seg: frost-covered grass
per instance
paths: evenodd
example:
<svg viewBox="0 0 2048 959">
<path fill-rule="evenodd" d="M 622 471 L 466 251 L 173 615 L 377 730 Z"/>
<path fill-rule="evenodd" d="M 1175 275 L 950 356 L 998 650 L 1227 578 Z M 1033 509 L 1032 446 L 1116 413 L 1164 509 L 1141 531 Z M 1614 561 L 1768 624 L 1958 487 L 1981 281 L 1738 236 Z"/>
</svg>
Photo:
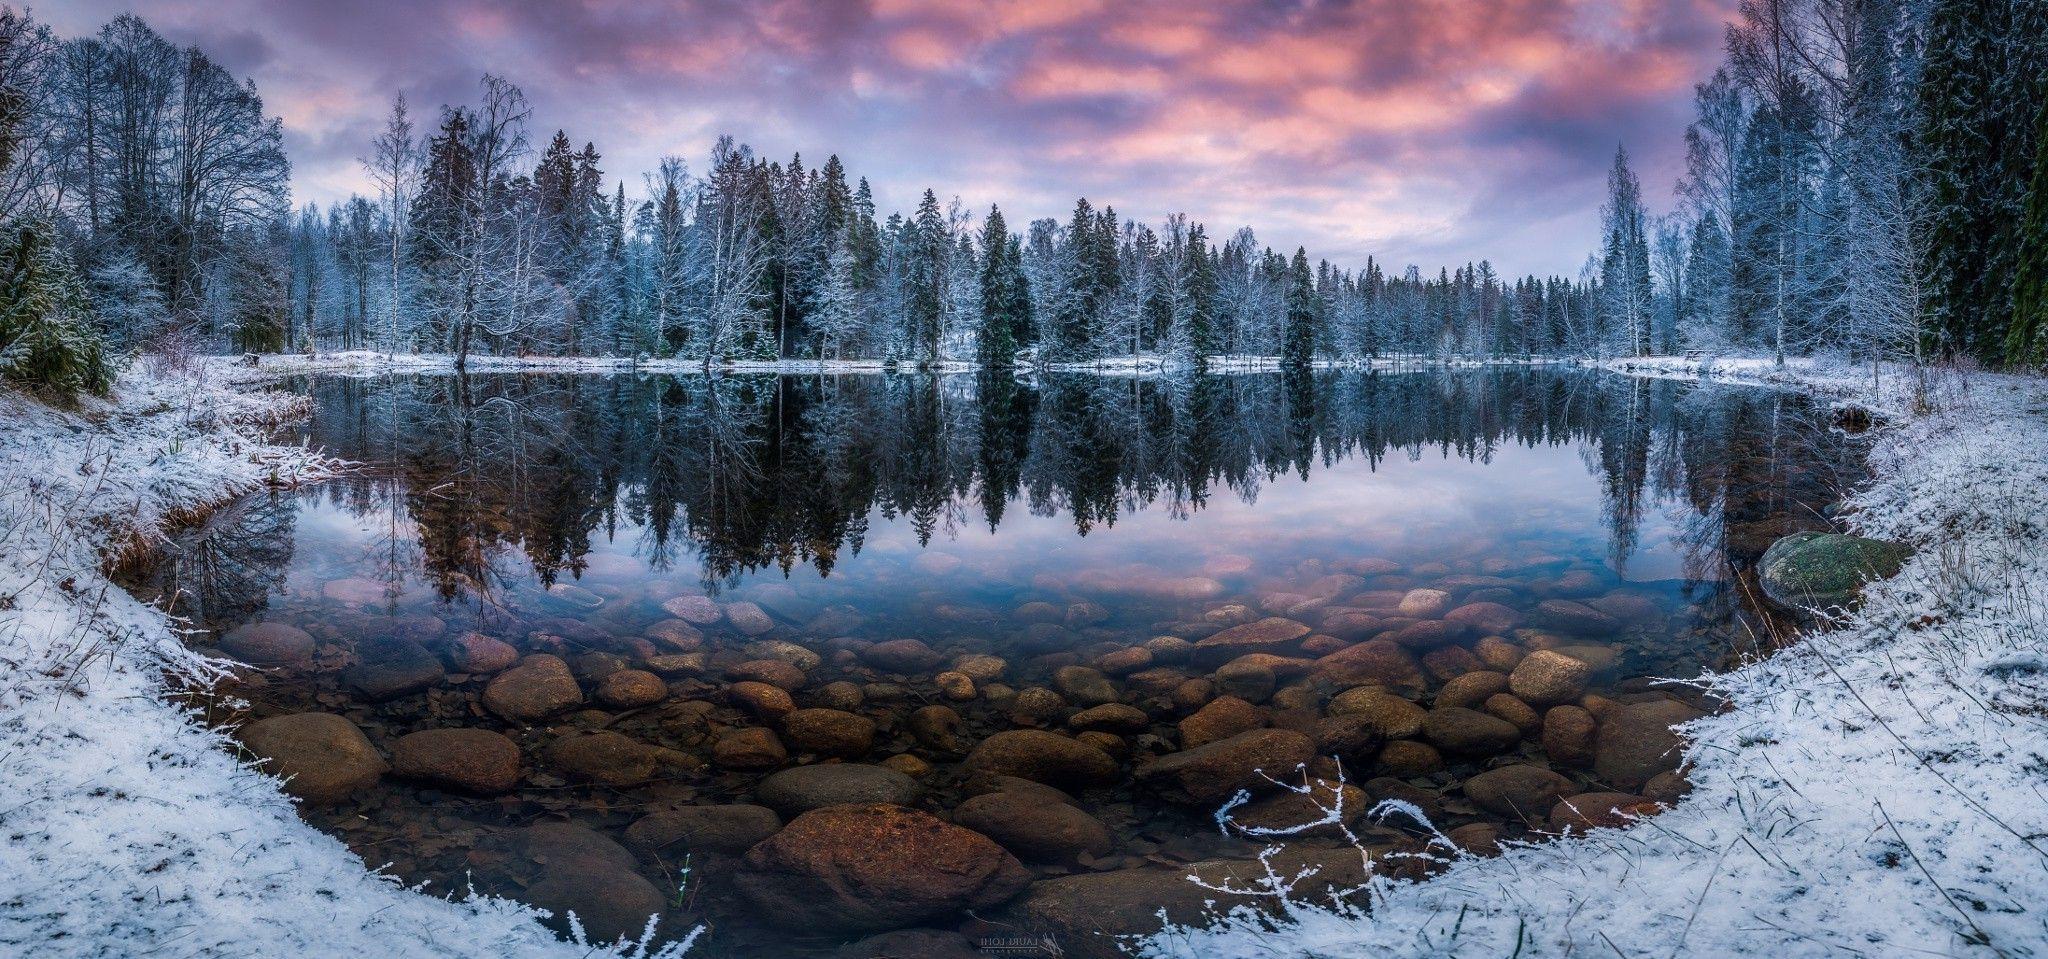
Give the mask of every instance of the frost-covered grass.
<svg viewBox="0 0 2048 959">
<path fill-rule="evenodd" d="M 1865 604 L 1833 631 L 1807 636 L 1768 659 L 1705 680 L 1732 703 L 1728 711 L 1691 724 L 1692 795 L 1656 818 L 1567 840 L 1511 848 L 1499 858 L 1460 858 L 1426 883 L 1373 880 L 1365 911 L 1294 902 L 1269 919 L 1241 910 L 1202 928 L 1174 928 L 1134 945 L 1154 957 L 1611 956 L 2038 956 L 2048 952 L 2048 381 L 2008 376 L 1934 377 L 1896 369 L 1879 372 L 1806 363 L 1780 368 L 1766 361 L 1719 361 L 1714 376 L 1802 386 L 1890 415 L 1873 454 L 1876 480 L 1853 500 L 1849 523 L 1863 534 L 1912 542 L 1920 551 L 1899 576 L 1867 588 Z M 1701 375 L 1699 364 L 1657 358 L 1609 365 L 1654 375 Z"/>
<path fill-rule="evenodd" d="M 339 842 L 302 822 L 274 779 L 238 762 L 223 737 L 165 698 L 171 680 L 204 681 L 217 668 L 181 644 L 174 623 L 112 585 L 101 572 L 106 562 L 145 545 L 174 521 L 243 491 L 317 476 L 334 465 L 307 451 L 265 444 L 260 428 L 301 414 L 300 400 L 280 394 L 226 389 L 198 373 L 154 375 L 138 369 L 122 376 L 113 400 L 66 413 L 0 389 L 0 956 L 635 956 L 645 949 L 587 947 L 561 942 L 526 907 L 496 898 L 442 899 L 457 890 L 414 891 L 376 873 Z"/>
</svg>

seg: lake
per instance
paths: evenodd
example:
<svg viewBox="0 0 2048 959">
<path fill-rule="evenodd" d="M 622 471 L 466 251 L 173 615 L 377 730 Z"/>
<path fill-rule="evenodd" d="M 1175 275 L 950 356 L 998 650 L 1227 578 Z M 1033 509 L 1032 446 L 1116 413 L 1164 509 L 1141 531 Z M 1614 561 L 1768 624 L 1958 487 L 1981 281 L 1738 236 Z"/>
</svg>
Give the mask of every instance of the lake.
<svg viewBox="0 0 2048 959">
<path fill-rule="evenodd" d="M 665 910 L 665 935 L 708 923 L 705 955 L 824 955 L 867 934 L 907 928 L 990 936 L 1056 934 L 1071 955 L 1101 948 L 1086 933 L 1142 927 L 1157 908 L 1181 909 L 1185 873 L 1247 862 L 1264 840 L 1216 826 L 1214 810 L 1244 788 L 1240 825 L 1315 818 L 1312 796 L 1345 797 L 1344 823 L 1295 840 L 1303 854 L 1418 851 L 1426 833 L 1408 818 L 1362 816 L 1375 800 L 1407 799 L 1470 849 L 1559 829 L 1551 803 L 1577 793 L 1669 801 L 1685 789 L 1661 727 L 1714 705 L 1658 680 L 1730 665 L 1767 647 L 1786 625 L 1754 589 L 1753 564 L 1778 535 L 1818 528 L 1862 474 L 1860 441 L 1796 394 L 1550 367 L 1155 378 L 1062 375 L 405 375 L 296 381 L 314 403 L 302 440 L 360 465 L 334 482 L 241 499 L 181 535 L 129 584 L 201 626 L 197 641 L 254 667 L 191 702 L 297 776 L 307 818 L 398 878 L 576 910 L 597 934 L 637 933 L 648 911 Z M 1305 762 L 1321 793 L 1294 795 L 1267 782 Z"/>
</svg>

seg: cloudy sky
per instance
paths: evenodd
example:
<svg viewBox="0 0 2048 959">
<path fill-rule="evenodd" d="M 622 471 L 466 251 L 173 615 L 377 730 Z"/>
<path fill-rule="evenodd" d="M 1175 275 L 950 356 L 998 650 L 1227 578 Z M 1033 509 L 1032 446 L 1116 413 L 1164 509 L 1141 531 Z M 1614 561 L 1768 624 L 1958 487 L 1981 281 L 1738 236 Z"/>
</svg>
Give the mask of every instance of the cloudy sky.
<svg viewBox="0 0 2048 959">
<path fill-rule="evenodd" d="M 366 187 L 357 162 L 398 90 L 428 125 L 440 104 L 472 100 L 479 74 L 496 71 L 524 88 L 534 103 L 537 141 L 561 127 L 579 144 L 592 139 L 631 191 L 661 154 L 683 155 L 699 170 L 715 136 L 726 131 L 771 157 L 840 155 L 853 174 L 869 176 L 885 209 L 907 209 L 925 186 L 979 209 L 1000 201 L 1012 221 L 1067 213 L 1078 194 L 1149 221 L 1182 210 L 1222 234 L 1249 223 L 1266 243 L 1356 266 L 1370 253 L 1396 264 L 1492 259 L 1502 272 L 1574 272 L 1592 245 L 1605 168 L 1620 141 L 1635 155 L 1653 210 L 1668 207 L 1692 85 L 1712 71 L 1735 0 L 1357 0 L 1350 2 L 1031 0 L 706 0 L 347 0 L 71 0 L 35 11 L 67 35 L 89 32 L 120 12 L 137 12 L 173 40 L 198 44 L 257 86 L 286 127 L 298 199 L 324 203 Z"/>
</svg>

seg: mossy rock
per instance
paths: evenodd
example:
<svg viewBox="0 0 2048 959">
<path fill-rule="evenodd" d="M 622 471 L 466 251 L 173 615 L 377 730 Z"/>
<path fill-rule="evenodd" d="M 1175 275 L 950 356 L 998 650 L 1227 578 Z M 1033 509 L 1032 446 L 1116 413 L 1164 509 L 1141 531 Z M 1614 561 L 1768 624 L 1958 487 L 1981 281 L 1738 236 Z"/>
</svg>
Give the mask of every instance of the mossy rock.
<svg viewBox="0 0 2048 959">
<path fill-rule="evenodd" d="M 1804 532 L 1780 538 L 1765 552 L 1759 564 L 1759 576 L 1766 595 L 1782 605 L 1807 608 L 1847 607 L 1855 602 L 1863 582 L 1895 576 L 1912 551 L 1908 546 L 1843 534 Z"/>
</svg>

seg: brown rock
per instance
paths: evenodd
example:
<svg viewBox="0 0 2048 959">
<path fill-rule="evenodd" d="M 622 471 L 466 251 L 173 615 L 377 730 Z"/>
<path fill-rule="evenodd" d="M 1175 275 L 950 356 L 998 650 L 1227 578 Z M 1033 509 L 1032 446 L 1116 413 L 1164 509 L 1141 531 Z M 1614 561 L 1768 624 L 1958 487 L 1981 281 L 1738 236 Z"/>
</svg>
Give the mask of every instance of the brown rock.
<svg viewBox="0 0 2048 959">
<path fill-rule="evenodd" d="M 1699 718 L 1703 713 L 1681 703 L 1661 701 L 1625 704 L 1600 720 L 1596 734 L 1594 771 L 1601 780 L 1624 789 L 1639 789 L 1656 774 L 1677 769 L 1682 759 L 1685 740 L 1672 726 Z"/>
<path fill-rule="evenodd" d="M 1614 828 L 1624 827 L 1635 819 L 1654 815 L 1662 810 L 1662 806 L 1644 797 L 1626 793 L 1594 792 L 1568 796 L 1557 801 L 1549 813 L 1548 823 L 1555 831 L 1583 833 L 1595 828 L 1609 827 Z"/>
<path fill-rule="evenodd" d="M 1411 701 L 1392 695 L 1374 687 L 1359 687 L 1344 692 L 1332 699 L 1328 710 L 1334 716 L 1357 715 L 1367 718 L 1384 739 L 1411 738 L 1420 734 L 1426 711 Z"/>
<path fill-rule="evenodd" d="M 1554 762 L 1577 767 L 1590 767 L 1594 760 L 1595 721 L 1591 713 L 1580 707 L 1572 705 L 1559 705 L 1545 711 L 1541 740 L 1545 754 Z"/>
<path fill-rule="evenodd" d="M 515 723 L 532 723 L 583 703 L 582 692 L 564 661 L 552 655 L 537 654 L 528 657 L 517 666 L 498 675 L 487 686 L 481 698 L 485 707 L 502 718 Z"/>
<path fill-rule="evenodd" d="M 1219 741 L 1263 727 L 1267 724 L 1266 715 L 1256 706 L 1239 698 L 1226 696 L 1211 701 L 1178 724 L 1183 749 L 1189 749 Z"/>
<path fill-rule="evenodd" d="M 1372 639 L 1319 658 L 1316 675 L 1327 682 L 1342 686 L 1374 684 L 1393 689 L 1421 690 L 1425 685 L 1421 667 L 1412 654 L 1397 644 L 1385 639 Z"/>
<path fill-rule="evenodd" d="M 672 616 L 692 625 L 701 626 L 717 623 L 723 619 L 724 613 L 715 601 L 707 596 L 695 595 L 672 598 L 662 603 L 662 608 Z"/>
<path fill-rule="evenodd" d="M 776 735 L 770 730 L 757 726 L 726 731 L 715 741 L 712 752 L 713 762 L 721 768 L 740 770 L 772 769 L 781 765 L 788 760 L 787 750 Z"/>
<path fill-rule="evenodd" d="M 1548 706 L 1575 701 L 1583 695 L 1591 679 L 1592 669 L 1584 662 L 1554 651 L 1538 650 L 1524 657 L 1510 676 L 1510 689 L 1521 699 L 1538 706 Z"/>
<path fill-rule="evenodd" d="M 1500 603 L 1482 602 L 1469 603 L 1452 610 L 1443 616 L 1447 620 L 1463 624 L 1482 634 L 1506 634 L 1523 623 L 1523 616 L 1517 611 Z"/>
<path fill-rule="evenodd" d="M 1576 791 L 1578 787 L 1569 779 L 1541 766 L 1520 764 L 1496 768 L 1482 772 L 1465 781 L 1463 791 L 1479 807 L 1501 816 L 1541 823 L 1545 813 L 1563 797 Z"/>
<path fill-rule="evenodd" d="M 287 624 L 265 622 L 247 624 L 234 628 L 219 639 L 219 649 L 244 662 L 261 666 L 302 666 L 310 664 L 316 645 L 312 636 L 303 630 Z"/>
<path fill-rule="evenodd" d="M 1088 709 L 1069 717 L 1068 728 L 1078 731 L 1102 731 L 1123 734 L 1143 732 L 1150 728 L 1151 720 L 1145 712 L 1135 707 L 1119 703 L 1110 703 Z"/>
<path fill-rule="evenodd" d="M 269 774 L 285 779 L 283 790 L 314 806 L 339 803 L 353 793 L 375 784 L 389 767 L 357 726 L 342 716 L 323 713 L 302 713 L 266 718 L 242 727 L 236 735 L 246 749 L 263 761 L 258 767 Z"/>
<path fill-rule="evenodd" d="M 907 638 L 886 641 L 870 646 L 861 654 L 863 661 L 876 668 L 895 673 L 912 675 L 927 673 L 940 663 L 943 657 L 920 640 Z"/>
<path fill-rule="evenodd" d="M 473 674 L 495 674 L 511 667 L 518 660 L 518 651 L 511 645 L 477 632 L 467 632 L 451 641 L 448 651 L 448 659 L 452 667 L 458 671 Z"/>
<path fill-rule="evenodd" d="M 1056 733 L 1034 730 L 1012 730 L 994 734 L 981 742 L 966 758 L 963 766 L 971 774 L 1008 775 L 1062 787 L 1085 787 L 1107 785 L 1116 780 L 1119 771 L 1115 759 L 1100 749 Z"/>
<path fill-rule="evenodd" d="M 655 704 L 668 697 L 668 689 L 666 683 L 654 673 L 642 670 L 628 669 L 613 673 L 599 684 L 594 697 L 602 704 L 613 709 L 622 710 L 638 708 Z"/>
<path fill-rule="evenodd" d="M 759 636 L 774 629 L 774 622 L 764 610 L 755 603 L 742 601 L 729 604 L 722 609 L 728 622 L 741 633 L 750 637 Z"/>
<path fill-rule="evenodd" d="M 1435 705 L 1442 707 L 1473 707 L 1484 703 L 1489 697 L 1507 691 L 1509 687 L 1509 677 L 1501 673 L 1489 671 L 1476 671 L 1464 674 L 1446 682 L 1434 698 Z"/>
<path fill-rule="evenodd" d="M 442 788 L 482 795 L 495 795 L 511 791 L 517 785 L 521 764 L 520 750 L 512 740 L 498 733 L 481 729 L 444 728 L 425 730 L 402 736 L 392 744 L 392 772 L 397 777 L 424 782 Z"/>
<path fill-rule="evenodd" d="M 1467 708 L 1451 707 L 1430 710 L 1424 718 L 1422 734 L 1431 744 L 1449 753 L 1465 756 L 1491 756 L 1513 749 L 1521 738 L 1519 730 L 1511 724 L 1496 717 Z"/>
<path fill-rule="evenodd" d="M 1314 756 L 1314 743 L 1304 734 L 1287 730 L 1263 729 L 1158 758 L 1139 766 L 1133 775 L 1136 781 L 1176 803 L 1211 804 L 1228 798 L 1239 789 L 1262 791 L 1272 785 L 1265 777 L 1279 778 L 1295 773 Z"/>
<path fill-rule="evenodd" d="M 1510 694 L 1503 693 L 1490 696 L 1481 707 L 1483 712 L 1513 724 L 1524 737 L 1540 734 L 1542 723 L 1542 715 L 1527 703 Z"/>
<path fill-rule="evenodd" d="M 624 833 L 625 845 L 641 853 L 673 862 L 681 861 L 686 855 L 720 854 L 736 855 L 773 835 L 783 823 L 773 810 L 757 805 L 733 804 L 713 806 L 691 806 L 654 812 L 635 821 Z"/>
<path fill-rule="evenodd" d="M 1019 793 L 997 792 L 970 797 L 954 810 L 953 819 L 958 824 L 992 838 L 1021 859 L 1032 862 L 1069 863 L 1083 856 L 1105 856 L 1115 845 L 1107 826 L 1087 813 L 1069 804 L 1043 802 L 1038 797 Z"/>
<path fill-rule="evenodd" d="M 796 707 L 793 699 L 788 692 L 778 687 L 756 681 L 742 681 L 727 687 L 726 694 L 731 702 L 761 721 L 774 722 L 794 711 Z"/>
<path fill-rule="evenodd" d="M 607 731 L 567 734 L 550 743 L 544 751 L 550 765 L 571 779 L 618 787 L 638 785 L 662 775 L 694 769 L 701 765 L 697 760 L 683 753 L 642 743 L 618 733 Z"/>
<path fill-rule="evenodd" d="M 1249 652 L 1290 653 L 1298 650 L 1300 640 L 1312 632 L 1307 625 L 1286 618 L 1270 617 L 1253 622 L 1231 627 L 1194 643 L 1195 655 L 1211 662 L 1221 662 Z"/>
<path fill-rule="evenodd" d="M 1430 775 L 1443 769 L 1445 762 L 1440 752 L 1434 747 L 1422 742 L 1411 740 L 1394 740 L 1383 745 L 1376 758 L 1379 770 L 1392 777 L 1416 777 Z"/>
<path fill-rule="evenodd" d="M 766 777 L 756 787 L 756 795 L 762 804 L 785 816 L 793 816 L 827 806 L 870 803 L 911 804 L 920 795 L 921 787 L 907 774 L 883 766 L 852 763 L 833 763 L 786 769 Z"/>
<path fill-rule="evenodd" d="M 966 909 L 990 909 L 1016 896 L 1030 883 L 1031 875 L 1012 856 L 988 838 L 917 811 L 885 804 L 828 807 L 805 813 L 747 853 L 733 879 L 738 889 L 760 912 L 799 927 L 845 931 L 890 929 L 947 919 Z"/>
<path fill-rule="evenodd" d="M 760 682 L 791 692 L 802 689 L 808 680 L 805 671 L 793 664 L 779 659 L 756 659 L 735 664 L 726 668 L 725 675 L 729 680 Z"/>
<path fill-rule="evenodd" d="M 845 759 L 860 758 L 873 748 L 877 724 L 865 717 L 837 709 L 796 709 L 783 717 L 782 730 L 787 741 L 801 753 L 813 753 Z"/>
</svg>

